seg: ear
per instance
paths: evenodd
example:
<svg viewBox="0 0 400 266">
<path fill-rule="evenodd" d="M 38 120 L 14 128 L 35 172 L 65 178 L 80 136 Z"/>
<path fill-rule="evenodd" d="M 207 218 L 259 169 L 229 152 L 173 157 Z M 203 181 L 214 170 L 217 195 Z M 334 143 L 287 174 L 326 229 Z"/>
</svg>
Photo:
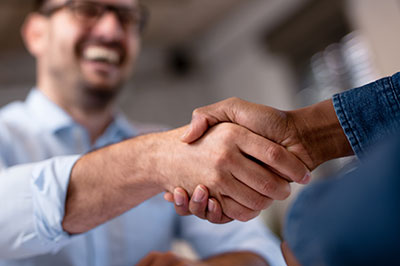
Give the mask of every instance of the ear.
<svg viewBox="0 0 400 266">
<path fill-rule="evenodd" d="M 38 57 L 46 51 L 46 47 L 48 35 L 48 19 L 41 15 L 36 13 L 32 13 L 26 18 L 24 23 L 21 29 L 21 34 L 24 41 L 25 45 L 28 50 L 34 57 Z"/>
</svg>

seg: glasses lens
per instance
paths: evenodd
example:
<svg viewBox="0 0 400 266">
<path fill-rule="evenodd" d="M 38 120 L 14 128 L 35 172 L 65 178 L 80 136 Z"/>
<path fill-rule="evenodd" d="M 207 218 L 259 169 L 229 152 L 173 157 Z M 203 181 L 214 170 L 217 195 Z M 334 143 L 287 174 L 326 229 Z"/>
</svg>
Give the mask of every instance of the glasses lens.
<svg viewBox="0 0 400 266">
<path fill-rule="evenodd" d="M 79 21 L 88 25 L 91 25 L 97 21 L 105 12 L 109 11 L 113 12 L 118 18 L 120 22 L 123 26 L 131 28 L 135 31 L 142 31 L 144 27 L 147 20 L 147 10 L 141 6 L 137 8 L 131 8 L 111 6 L 101 4 L 93 2 L 85 2 L 71 1 L 68 6 L 73 14 Z"/>
<path fill-rule="evenodd" d="M 137 29 L 141 28 L 140 27 L 141 21 L 141 14 L 139 10 L 133 9 L 132 10 L 128 9 L 118 9 L 117 11 L 119 19 L 122 25 L 131 26 Z"/>
<path fill-rule="evenodd" d="M 86 2 L 71 2 L 70 8 L 76 18 L 84 22 L 93 21 L 100 17 L 103 11 L 103 7 L 94 3 Z"/>
</svg>

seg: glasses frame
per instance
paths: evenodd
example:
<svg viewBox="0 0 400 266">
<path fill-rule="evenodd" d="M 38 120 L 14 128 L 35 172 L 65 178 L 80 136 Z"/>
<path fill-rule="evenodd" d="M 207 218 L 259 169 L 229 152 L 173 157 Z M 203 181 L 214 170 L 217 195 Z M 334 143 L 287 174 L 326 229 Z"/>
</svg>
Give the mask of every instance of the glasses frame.
<svg viewBox="0 0 400 266">
<path fill-rule="evenodd" d="M 122 10 L 126 11 L 127 10 L 133 11 L 135 8 L 121 7 L 109 4 L 100 3 L 93 1 L 79 1 L 69 0 L 62 4 L 57 6 L 49 7 L 44 7 L 38 10 L 38 13 L 42 15 L 47 17 L 51 17 L 55 13 L 65 8 L 69 8 L 70 11 L 72 11 L 72 6 L 77 3 L 87 3 L 96 5 L 102 7 L 104 11 L 100 15 L 96 20 L 100 19 L 102 15 L 106 12 L 113 12 L 116 16 L 121 24 L 121 25 L 126 26 L 121 20 L 119 12 Z M 139 27 L 139 33 L 143 33 L 149 19 L 150 15 L 149 11 L 147 7 L 139 3 L 138 9 L 140 13 L 140 17 L 138 25 Z"/>
</svg>

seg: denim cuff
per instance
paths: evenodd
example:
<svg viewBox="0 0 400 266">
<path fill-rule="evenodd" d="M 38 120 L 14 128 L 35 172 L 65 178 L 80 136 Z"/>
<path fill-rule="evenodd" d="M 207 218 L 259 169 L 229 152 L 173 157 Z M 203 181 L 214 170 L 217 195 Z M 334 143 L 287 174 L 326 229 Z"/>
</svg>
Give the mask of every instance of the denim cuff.
<svg viewBox="0 0 400 266">
<path fill-rule="evenodd" d="M 400 72 L 391 77 L 384 78 L 370 84 L 344 92 L 333 96 L 333 104 L 340 123 L 350 143 L 355 154 L 361 159 L 370 146 L 372 146 L 386 137 L 394 133 L 400 129 Z"/>
</svg>

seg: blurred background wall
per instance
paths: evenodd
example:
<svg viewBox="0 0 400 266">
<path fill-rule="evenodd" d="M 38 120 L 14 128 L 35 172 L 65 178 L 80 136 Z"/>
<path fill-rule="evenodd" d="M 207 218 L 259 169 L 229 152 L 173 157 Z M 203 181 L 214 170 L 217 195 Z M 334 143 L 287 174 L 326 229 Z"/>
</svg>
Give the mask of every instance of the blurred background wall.
<svg viewBox="0 0 400 266">
<path fill-rule="evenodd" d="M 192 109 L 234 96 L 283 109 L 295 108 L 328 98 L 334 93 L 360 85 L 386 75 L 390 75 L 400 70 L 400 0 L 394 0 L 185 0 L 142 0 L 151 11 L 151 20 L 143 39 L 143 49 L 133 76 L 120 98 L 121 106 L 132 120 L 164 124 L 176 127 L 189 122 Z M 0 107 L 13 100 L 23 100 L 30 88 L 35 85 L 35 64 L 24 48 L 19 35 L 19 28 L 25 15 L 31 7 L 31 2 L 26 0 L 1 0 L 0 8 Z M 279 232 L 285 207 L 281 203 L 265 213 L 269 223 Z M 342 163 L 333 163 L 317 174 L 323 176 Z"/>
</svg>

